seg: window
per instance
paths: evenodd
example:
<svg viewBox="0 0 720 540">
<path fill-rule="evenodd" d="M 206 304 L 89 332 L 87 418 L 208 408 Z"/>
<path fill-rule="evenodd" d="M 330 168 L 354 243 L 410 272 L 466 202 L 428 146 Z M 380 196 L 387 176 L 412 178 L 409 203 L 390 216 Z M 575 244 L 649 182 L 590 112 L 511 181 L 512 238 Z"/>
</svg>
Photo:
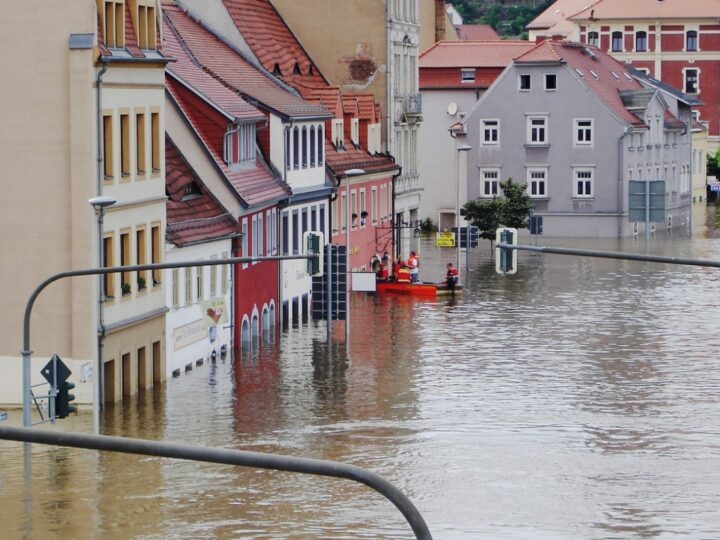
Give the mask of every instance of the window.
<svg viewBox="0 0 720 540">
<path fill-rule="evenodd" d="M 315 167 L 317 159 L 316 152 L 316 139 L 315 126 L 311 126 L 309 131 L 310 147 L 310 167 Z"/>
<path fill-rule="evenodd" d="M 684 83 L 685 92 L 689 94 L 695 94 L 699 93 L 699 69 L 684 69 L 685 81 L 685 85 Z"/>
<path fill-rule="evenodd" d="M 593 145 L 593 119 L 574 119 L 575 145 Z"/>
<path fill-rule="evenodd" d="M 612 33 L 611 46 L 611 52 L 622 52 L 623 48 L 623 32 L 617 31 Z"/>
<path fill-rule="evenodd" d="M 360 132 L 359 125 L 359 118 L 351 118 L 351 139 L 354 145 L 359 145 L 359 136 Z"/>
<path fill-rule="evenodd" d="M 301 131 L 302 137 L 301 145 L 302 149 L 302 168 L 308 168 L 308 144 L 307 137 L 308 135 L 306 126 L 303 126 Z"/>
<path fill-rule="evenodd" d="M 161 263 L 161 248 L 160 226 L 156 225 L 151 227 L 151 240 L 152 264 L 157 264 Z M 153 279 L 153 285 L 155 286 L 161 284 L 161 270 L 157 269 L 152 271 Z"/>
<path fill-rule="evenodd" d="M 215 266 L 208 267 L 210 275 L 210 297 L 214 299 L 217 295 L 217 271 L 219 269 Z M 218 256 L 213 255 L 209 258 L 212 260 L 216 260 Z"/>
<path fill-rule="evenodd" d="M 594 196 L 593 189 L 593 169 L 582 168 L 584 169 L 574 169 L 574 185 L 573 196 L 579 198 L 591 198 Z"/>
<path fill-rule="evenodd" d="M 342 210 L 339 209 L 337 210 L 342 212 L 342 231 L 346 230 L 347 226 L 348 218 L 346 210 L 347 207 L 346 202 L 347 196 L 347 192 L 343 192 L 342 195 L 341 200 L 342 206 Z"/>
<path fill-rule="evenodd" d="M 261 256 L 265 255 L 264 250 L 264 245 L 265 243 L 263 237 L 264 228 L 263 225 L 263 217 L 260 213 L 257 218 L 257 247 L 256 256 Z"/>
<path fill-rule="evenodd" d="M 285 130 L 285 166 L 286 170 L 290 170 L 291 158 L 291 131 L 288 126 Z"/>
<path fill-rule="evenodd" d="M 470 69 L 461 69 L 461 83 L 474 83 L 476 78 L 476 71 L 474 68 Z"/>
<path fill-rule="evenodd" d="M 300 245 L 299 234 L 298 213 L 296 210 L 292 212 L 291 218 L 292 236 L 292 254 L 298 254 Z"/>
<path fill-rule="evenodd" d="M 635 52 L 647 52 L 647 33 L 644 31 L 638 31 L 635 36 Z"/>
<path fill-rule="evenodd" d="M 139 112 L 136 116 L 136 170 L 138 175 L 144 175 L 146 170 L 146 148 L 145 125 L 145 115 Z"/>
<path fill-rule="evenodd" d="M 350 204 L 351 208 L 350 212 L 351 216 L 351 227 L 354 229 L 357 225 L 357 220 L 358 216 L 357 209 L 357 192 L 353 190 L 351 193 L 351 197 Z"/>
<path fill-rule="evenodd" d="M 124 4 L 122 0 L 105 0 L 104 6 L 103 19 L 103 32 L 105 43 L 109 48 L 124 48 L 125 44 L 125 36 L 124 32 L 125 26 L 125 15 Z"/>
<path fill-rule="evenodd" d="M 482 197 L 492 197 L 498 195 L 499 179 L 499 170 L 495 169 L 485 169 L 481 171 L 481 190 L 480 192 Z"/>
<path fill-rule="evenodd" d="M 590 45 L 597 47 L 599 46 L 599 33 L 595 31 L 592 31 L 588 33 L 587 43 Z"/>
<path fill-rule="evenodd" d="M 325 205 L 323 204 L 324 205 L 320 205 L 319 212 L 319 229 L 325 236 Z"/>
<path fill-rule="evenodd" d="M 360 208 L 359 206 L 360 214 L 360 225 L 365 227 L 367 219 L 366 200 L 366 192 L 364 189 L 360 191 Z"/>
<path fill-rule="evenodd" d="M 145 229 L 138 229 L 136 232 L 136 264 L 143 265 L 147 263 L 146 254 L 146 233 Z M 142 290 L 146 289 L 147 283 L 147 271 L 139 271 L 137 277 L 138 290 Z"/>
<path fill-rule="evenodd" d="M 152 154 L 152 173 L 159 173 L 161 170 L 161 140 L 160 117 L 159 113 L 151 113 L 151 122 L 152 138 L 151 142 L 152 146 L 151 150 Z"/>
<path fill-rule="evenodd" d="M 253 216 L 251 223 L 251 241 L 249 257 L 258 257 L 258 229 L 257 216 Z M 256 264 L 254 261 L 252 264 Z"/>
<path fill-rule="evenodd" d="M 173 308 L 179 307 L 179 270 L 180 269 L 176 268 L 172 270 L 172 304 Z"/>
<path fill-rule="evenodd" d="M 555 91 L 557 88 L 557 75 L 555 74 L 545 74 L 544 78 L 545 82 L 545 90 L 548 91 Z"/>
<path fill-rule="evenodd" d="M 344 124 L 343 120 L 333 120 L 332 125 L 332 141 L 336 148 L 344 148 Z"/>
<path fill-rule="evenodd" d="M 227 293 L 229 282 L 228 284 L 229 270 L 229 265 L 225 264 L 220 268 L 222 269 L 221 280 L 221 292 L 223 295 Z M 223 260 L 228 258 L 228 253 L 223 253 L 222 256 Z"/>
<path fill-rule="evenodd" d="M 378 198 L 377 187 L 372 187 L 371 194 L 371 215 L 372 223 L 377 223 L 378 207 Z"/>
<path fill-rule="evenodd" d="M 523 74 L 519 76 L 519 90 L 522 91 L 530 91 L 531 87 L 531 78 L 529 74 Z"/>
<path fill-rule="evenodd" d="M 528 192 L 530 197 L 543 198 L 547 196 L 546 183 L 547 169 L 533 168 L 535 169 L 528 169 Z"/>
<path fill-rule="evenodd" d="M 282 217 L 282 255 L 289 255 L 289 217 L 287 212 L 283 212 Z"/>
<path fill-rule="evenodd" d="M 528 144 L 534 144 L 536 145 L 547 144 L 547 128 L 548 118 L 545 116 L 529 116 L 527 122 L 528 127 L 527 140 Z"/>
<path fill-rule="evenodd" d="M 244 259 L 248 257 L 248 245 L 249 241 L 248 236 L 248 224 L 247 219 L 243 219 L 242 224 L 241 250 L 241 255 Z M 242 268 L 244 269 L 248 267 L 248 263 L 243 263 Z"/>
<path fill-rule="evenodd" d="M 299 129 L 297 126 L 293 128 L 293 169 L 299 169 L 300 152 Z"/>
<path fill-rule="evenodd" d="M 121 233 L 120 238 L 120 262 L 121 266 L 127 266 L 131 265 L 130 254 L 130 233 Z M 131 272 L 122 272 L 121 277 L 121 291 L 123 295 L 130 294 L 131 290 Z"/>
<path fill-rule="evenodd" d="M 694 30 L 686 31 L 686 51 L 698 51 L 698 32 Z"/>
<path fill-rule="evenodd" d="M 482 145 L 499 145 L 499 120 L 481 120 L 481 127 Z"/>
<path fill-rule="evenodd" d="M 130 177 L 130 137 L 129 114 L 120 114 L 120 124 L 121 136 L 120 140 L 121 150 L 121 177 Z"/>
<path fill-rule="evenodd" d="M 204 267 L 198 266 L 196 269 L 196 279 L 197 297 L 198 301 L 202 301 L 204 298 Z"/>
<path fill-rule="evenodd" d="M 103 267 L 110 267 L 114 266 L 114 239 L 111 235 L 103 238 Z M 105 296 L 109 299 L 115 298 L 114 279 L 115 274 L 104 274 L 103 283 Z"/>
<path fill-rule="evenodd" d="M 256 157 L 255 152 L 255 123 L 243 123 L 231 127 L 225 135 L 224 161 L 229 165 L 248 163 L 254 163 Z"/>
<path fill-rule="evenodd" d="M 323 126 L 319 126 L 317 130 L 317 135 L 318 157 L 317 162 L 319 166 L 323 166 L 324 160 L 324 137 L 323 133 L 324 131 Z"/>
<path fill-rule="evenodd" d="M 185 304 L 187 305 L 191 304 L 193 300 L 192 295 L 192 268 L 188 267 L 185 270 Z"/>
<path fill-rule="evenodd" d="M 157 45 L 156 31 L 155 8 L 152 6 L 138 5 L 138 26 L 137 30 L 138 36 L 138 44 L 141 49 L 156 49 Z"/>
<path fill-rule="evenodd" d="M 311 210 L 309 229 L 312 231 L 317 231 L 319 230 L 319 226 L 317 222 L 317 207 L 312 205 Z"/>
<path fill-rule="evenodd" d="M 309 230 L 308 219 L 308 210 L 307 208 L 303 208 L 301 214 L 301 224 L 300 239 L 301 237 L 301 240 L 305 233 Z M 303 249 L 304 251 L 304 247 L 303 245 Z"/>
<path fill-rule="evenodd" d="M 109 180 L 113 179 L 114 175 L 113 150 L 113 144 L 112 115 L 103 115 L 103 146 L 104 168 L 104 179 Z"/>
</svg>

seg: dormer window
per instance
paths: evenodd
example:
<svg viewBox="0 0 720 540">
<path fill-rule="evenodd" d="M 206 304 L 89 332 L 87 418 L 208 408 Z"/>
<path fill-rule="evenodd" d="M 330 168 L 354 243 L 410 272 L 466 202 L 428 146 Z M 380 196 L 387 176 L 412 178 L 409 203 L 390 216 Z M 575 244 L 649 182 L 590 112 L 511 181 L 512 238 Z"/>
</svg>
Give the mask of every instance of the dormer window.
<svg viewBox="0 0 720 540">
<path fill-rule="evenodd" d="M 331 132 L 332 141 L 336 149 L 344 149 L 344 124 L 343 120 L 333 120 L 332 125 L 332 134 Z"/>
<path fill-rule="evenodd" d="M 202 191 L 200 187 L 197 183 L 193 181 L 188 184 L 185 188 L 183 194 L 182 200 L 184 201 L 202 196 Z"/>
<path fill-rule="evenodd" d="M 298 63 L 295 63 L 293 70 L 293 74 L 296 75 L 301 75 L 301 71 Z"/>
<path fill-rule="evenodd" d="M 156 16 L 154 2 L 150 2 L 145 0 L 137 4 L 137 20 L 136 29 L 138 41 L 138 46 L 142 49 L 157 49 Z"/>
<path fill-rule="evenodd" d="M 359 145 L 359 118 L 351 118 L 351 139 L 354 145 L 357 146 Z"/>
<path fill-rule="evenodd" d="M 280 67 L 278 63 L 276 63 L 273 68 L 272 74 L 277 77 L 281 77 L 282 76 L 282 72 Z"/>
<path fill-rule="evenodd" d="M 224 158 L 226 163 L 231 166 L 246 163 L 252 163 L 256 160 L 255 147 L 255 123 L 245 123 L 231 126 L 230 130 L 225 134 L 224 147 Z"/>
<path fill-rule="evenodd" d="M 110 48 L 125 48 L 125 13 L 123 0 L 105 0 L 103 5 L 102 22 L 103 34 L 106 46 Z"/>
</svg>

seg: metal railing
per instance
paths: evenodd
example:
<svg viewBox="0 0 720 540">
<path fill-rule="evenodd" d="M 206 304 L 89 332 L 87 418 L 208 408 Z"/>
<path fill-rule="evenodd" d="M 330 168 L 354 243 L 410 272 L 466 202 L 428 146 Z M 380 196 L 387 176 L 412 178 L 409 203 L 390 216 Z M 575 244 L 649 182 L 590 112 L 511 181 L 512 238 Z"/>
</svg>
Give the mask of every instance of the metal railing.
<svg viewBox="0 0 720 540">
<path fill-rule="evenodd" d="M 338 462 L 273 454 L 186 445 L 166 442 L 65 432 L 59 432 L 17 427 L 0 427 L 0 439 L 29 443 L 34 443 L 104 451 L 232 465 L 315 475 L 345 479 L 366 485 L 384 496 L 403 514 L 418 540 L 432 540 L 429 529 L 421 514 L 405 494 L 385 479 L 363 468 Z"/>
</svg>

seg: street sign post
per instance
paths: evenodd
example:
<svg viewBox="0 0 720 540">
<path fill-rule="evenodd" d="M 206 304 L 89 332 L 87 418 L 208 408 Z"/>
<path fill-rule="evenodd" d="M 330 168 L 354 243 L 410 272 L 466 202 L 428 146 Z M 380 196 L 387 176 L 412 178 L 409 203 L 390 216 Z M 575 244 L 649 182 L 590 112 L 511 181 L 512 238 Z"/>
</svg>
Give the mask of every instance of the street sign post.
<svg viewBox="0 0 720 540">
<path fill-rule="evenodd" d="M 57 354 L 54 354 L 50 361 L 41 369 L 41 374 L 52 387 L 56 388 L 65 383 L 72 373 L 70 369 L 64 363 Z"/>
</svg>

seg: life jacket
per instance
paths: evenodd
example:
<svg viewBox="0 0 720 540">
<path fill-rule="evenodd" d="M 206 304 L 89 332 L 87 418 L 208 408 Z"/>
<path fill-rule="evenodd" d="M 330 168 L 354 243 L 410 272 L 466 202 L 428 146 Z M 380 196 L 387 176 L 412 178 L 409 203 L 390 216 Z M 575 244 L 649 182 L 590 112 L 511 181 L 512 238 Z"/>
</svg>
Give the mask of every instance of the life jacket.
<svg viewBox="0 0 720 540">
<path fill-rule="evenodd" d="M 403 266 L 397 271 L 397 282 L 400 283 L 410 283 L 411 279 L 410 272 L 408 268 Z"/>
</svg>

